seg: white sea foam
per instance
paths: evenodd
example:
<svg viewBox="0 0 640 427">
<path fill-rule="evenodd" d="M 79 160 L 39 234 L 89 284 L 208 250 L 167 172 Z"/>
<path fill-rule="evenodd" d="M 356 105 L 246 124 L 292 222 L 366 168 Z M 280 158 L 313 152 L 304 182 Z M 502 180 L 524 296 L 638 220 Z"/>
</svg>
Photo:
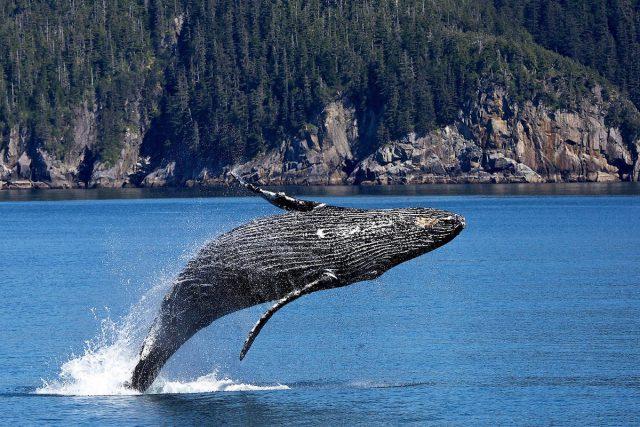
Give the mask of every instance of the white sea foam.
<svg viewBox="0 0 640 427">
<path fill-rule="evenodd" d="M 44 385 L 36 390 L 36 394 L 49 394 L 82 396 L 137 395 L 141 393 L 124 386 L 130 377 L 137 358 L 123 358 L 115 346 L 111 346 L 92 353 L 88 353 L 63 364 L 59 378 L 50 382 L 44 381 Z M 266 390 L 288 390 L 288 386 L 280 384 L 270 385 L 255 385 L 238 382 L 226 377 L 219 378 L 219 373 L 215 371 L 191 381 L 174 381 L 159 377 L 146 394 L 167 394 L 224 392 Z"/>
<path fill-rule="evenodd" d="M 256 385 L 240 383 L 228 378 L 218 379 L 218 372 L 214 372 L 200 377 L 193 381 L 187 382 L 171 381 L 163 380 L 157 381 L 150 391 L 152 393 L 201 393 L 221 391 L 242 391 L 265 390 L 285 390 L 290 388 L 283 384 L 270 385 Z"/>
<path fill-rule="evenodd" d="M 36 394 L 87 395 L 115 395 L 140 394 L 135 391 L 126 387 L 125 383 L 130 379 L 131 373 L 136 362 L 136 358 L 131 355 L 127 348 L 117 343 L 95 349 L 87 348 L 83 356 L 72 358 L 63 364 L 58 378 L 52 381 L 43 381 L 43 386 L 37 389 Z"/>
<path fill-rule="evenodd" d="M 74 357 L 62 364 L 58 378 L 50 381 L 43 380 L 43 385 L 36 390 L 36 394 L 51 394 L 85 396 L 112 395 L 135 395 L 140 393 L 126 386 L 137 361 L 141 343 L 157 310 L 159 300 L 166 291 L 172 280 L 164 280 L 149 291 L 121 322 L 115 323 L 108 318 L 101 321 L 101 331 L 98 337 L 86 342 L 83 356 Z M 159 376 L 147 393 L 157 394 L 168 393 L 199 393 L 227 391 L 274 390 L 289 389 L 284 385 L 254 385 L 237 382 L 215 371 L 191 381 L 175 381 Z"/>
</svg>

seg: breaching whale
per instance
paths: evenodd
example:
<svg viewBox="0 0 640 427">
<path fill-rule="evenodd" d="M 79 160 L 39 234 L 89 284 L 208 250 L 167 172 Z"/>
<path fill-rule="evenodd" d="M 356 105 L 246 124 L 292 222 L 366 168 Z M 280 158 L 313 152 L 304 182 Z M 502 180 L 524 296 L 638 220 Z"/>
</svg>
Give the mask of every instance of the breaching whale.
<svg viewBox="0 0 640 427">
<path fill-rule="evenodd" d="M 455 238 L 465 226 L 464 218 L 451 212 L 428 208 L 369 210 L 339 207 L 300 199 L 262 189 L 237 178 L 242 185 L 287 212 L 282 214 L 255 219 L 224 234 L 204 246 L 179 275 L 163 301 L 159 312 L 144 341 L 129 386 L 144 392 L 152 383 L 167 360 L 196 332 L 229 313 L 270 301 L 277 301 L 259 320 L 250 332 L 240 353 L 240 360 L 244 357 L 262 328 L 277 310 L 300 297 L 313 292 L 339 287 L 376 278 L 394 266 L 438 248 Z"/>
</svg>

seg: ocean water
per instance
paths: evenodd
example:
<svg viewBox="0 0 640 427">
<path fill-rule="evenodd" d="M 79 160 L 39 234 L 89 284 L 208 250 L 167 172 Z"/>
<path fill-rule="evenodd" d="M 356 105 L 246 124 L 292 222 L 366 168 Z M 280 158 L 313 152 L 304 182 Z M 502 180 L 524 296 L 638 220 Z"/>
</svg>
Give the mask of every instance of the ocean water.
<svg viewBox="0 0 640 427">
<path fill-rule="evenodd" d="M 637 186 L 596 187 L 465 187 L 439 191 L 411 188 L 393 190 L 307 189 L 314 199 L 338 205 L 368 208 L 430 206 L 455 211 L 467 217 L 467 228 L 451 244 L 393 269 L 377 280 L 308 295 L 280 310 L 267 324 L 243 362 L 237 359 L 246 335 L 268 305 L 255 307 L 227 316 L 196 335 L 167 364 L 148 394 L 133 394 L 121 385 L 128 379 L 142 339 L 173 277 L 204 242 L 254 217 L 277 213 L 277 209 L 256 197 L 187 197 L 204 195 L 178 192 L 0 192 L 0 301 L 0 424 L 24 425 L 33 424 L 169 425 L 184 424 L 371 424 L 639 424 L 640 416 L 640 194 Z"/>
</svg>

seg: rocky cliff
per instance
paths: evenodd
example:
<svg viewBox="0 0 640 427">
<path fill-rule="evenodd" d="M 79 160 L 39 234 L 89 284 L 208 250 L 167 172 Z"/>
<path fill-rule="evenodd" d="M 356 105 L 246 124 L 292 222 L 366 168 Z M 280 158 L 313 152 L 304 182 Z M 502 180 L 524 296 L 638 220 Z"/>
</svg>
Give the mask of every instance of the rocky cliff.
<svg viewBox="0 0 640 427">
<path fill-rule="evenodd" d="M 353 151 L 359 140 L 358 122 L 355 116 L 355 110 L 341 102 L 333 102 L 326 107 L 318 120 L 318 125 L 308 125 L 303 128 L 299 135 L 287 141 L 282 142 L 278 149 L 260 155 L 252 161 L 236 166 L 237 171 L 249 179 L 263 183 L 315 185 L 344 184 L 348 182 L 350 174 L 357 162 Z"/>
<path fill-rule="evenodd" d="M 514 102 L 503 88 L 492 87 L 488 90 L 479 92 L 467 110 L 461 113 L 458 120 L 450 125 L 421 137 L 411 134 L 402 140 L 382 146 L 374 153 L 361 161 L 349 177 L 349 182 L 385 184 L 389 183 L 476 182 L 554 182 L 638 180 L 640 140 L 625 141 L 619 128 L 607 124 L 607 116 L 612 103 L 604 101 L 599 87 L 594 88 L 592 96 L 584 99 L 574 111 L 553 110 L 542 103 L 525 102 L 521 104 Z"/>
<path fill-rule="evenodd" d="M 40 148 L 35 150 L 25 146 L 26 130 L 13 128 L 0 148 L 0 180 L 4 188 L 47 188 L 194 185 L 214 185 L 229 180 L 228 172 L 234 168 L 248 179 L 265 184 L 298 184 L 307 185 L 537 182 L 612 181 L 638 181 L 640 177 L 640 139 L 629 140 L 610 118 L 612 109 L 621 99 L 604 96 L 599 85 L 571 110 L 554 109 L 539 101 L 517 102 L 504 87 L 490 84 L 477 92 L 453 123 L 421 136 L 412 133 L 378 147 L 372 152 L 363 151 L 363 134 L 355 109 L 342 100 L 329 103 L 313 124 L 307 124 L 294 136 L 281 142 L 277 148 L 263 153 L 248 162 L 227 166 L 218 171 L 203 170 L 188 172 L 197 179 L 188 179 L 178 174 L 175 159 L 167 159 L 152 169 L 140 154 L 145 128 L 135 107 L 130 108 L 131 122 L 140 125 L 128 127 L 124 134 L 121 152 L 115 163 L 109 165 L 97 160 L 93 148 L 96 140 L 95 109 L 87 104 L 78 109 L 73 130 L 74 145 L 61 159 Z"/>
<path fill-rule="evenodd" d="M 394 184 L 461 183 L 613 181 L 638 181 L 640 168 L 640 140 L 626 141 L 620 129 L 606 122 L 614 101 L 604 99 L 599 85 L 572 111 L 555 110 L 540 102 L 515 102 L 503 87 L 491 86 L 479 92 L 453 123 L 421 137 L 411 133 L 402 139 L 385 144 L 372 153 L 359 159 L 353 154 L 358 143 L 358 124 L 354 110 L 335 102 L 324 111 L 318 133 L 306 132 L 302 137 L 283 143 L 281 147 L 239 167 L 239 171 L 249 178 L 263 183 L 284 184 Z"/>
<path fill-rule="evenodd" d="M 640 123 L 639 12 L 624 2 L 607 2 L 599 7 L 584 8 L 579 2 L 565 2 L 537 16 L 536 2 L 508 1 L 494 2 L 408 1 L 396 2 L 339 2 L 315 0 L 300 2 L 121 0 L 113 2 L 0 2 L 0 74 L 0 188 L 36 188 L 212 185 L 227 181 L 232 168 L 262 183 L 358 184 L 454 182 L 513 182 L 638 180 Z"/>
<path fill-rule="evenodd" d="M 34 188 L 88 188 L 109 187 L 116 188 L 137 185 L 137 177 L 144 164 L 140 151 L 145 124 L 137 110 L 138 106 L 134 103 L 127 112 L 131 125 L 126 128 L 122 136 L 121 149 L 116 161 L 111 163 L 101 161 L 96 149 L 97 141 L 96 120 L 97 106 L 85 103 L 76 109 L 71 130 L 72 143 L 63 153 L 56 155 L 41 147 L 34 147 L 29 144 L 29 130 L 16 127 L 12 128 L 9 134 L 0 144 L 0 188 L 17 188 L 21 189 Z"/>
</svg>

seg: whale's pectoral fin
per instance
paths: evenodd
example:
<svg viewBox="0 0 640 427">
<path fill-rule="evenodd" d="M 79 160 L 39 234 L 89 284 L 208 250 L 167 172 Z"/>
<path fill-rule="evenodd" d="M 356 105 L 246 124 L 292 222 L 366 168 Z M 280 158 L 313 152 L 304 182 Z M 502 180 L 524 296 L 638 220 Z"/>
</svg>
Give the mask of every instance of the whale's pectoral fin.
<svg viewBox="0 0 640 427">
<path fill-rule="evenodd" d="M 247 189 L 261 196 L 274 205 L 285 210 L 300 211 L 307 212 L 319 207 L 325 206 L 325 204 L 312 201 L 308 201 L 295 198 L 288 195 L 283 192 L 273 192 L 262 189 L 252 184 L 247 182 L 234 172 L 232 170 L 231 175 L 242 185 Z"/>
<path fill-rule="evenodd" d="M 311 293 L 317 290 L 327 289 L 337 286 L 339 282 L 338 278 L 331 271 L 326 270 L 320 278 L 310 283 L 299 289 L 295 290 L 276 302 L 273 306 L 268 309 L 254 326 L 250 332 L 245 342 L 240 354 L 240 361 L 244 358 L 257 336 L 266 323 L 280 308 L 304 295 Z"/>
</svg>

